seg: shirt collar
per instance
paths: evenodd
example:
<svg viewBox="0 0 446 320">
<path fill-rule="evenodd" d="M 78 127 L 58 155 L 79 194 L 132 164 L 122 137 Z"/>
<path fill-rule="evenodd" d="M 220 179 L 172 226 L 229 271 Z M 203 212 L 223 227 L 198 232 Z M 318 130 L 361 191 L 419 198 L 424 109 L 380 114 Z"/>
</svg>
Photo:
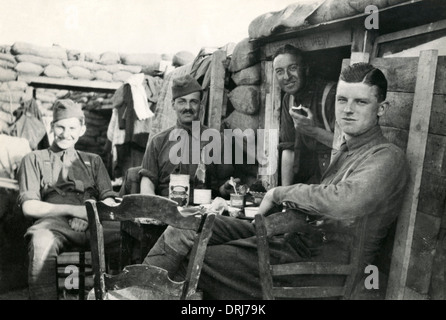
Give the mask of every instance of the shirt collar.
<svg viewBox="0 0 446 320">
<path fill-rule="evenodd" d="M 192 125 L 188 126 L 181 123 L 177 120 L 177 122 L 175 126 L 176 128 L 183 129 L 187 131 L 189 135 L 192 135 Z M 199 136 L 196 136 L 196 135 L 195 131 L 193 137 L 198 140 L 202 139 L 201 138 L 201 135 L 204 130 L 208 128 L 200 123 L 200 129 Z"/>
<path fill-rule="evenodd" d="M 73 157 L 76 153 L 74 146 L 67 149 L 62 149 L 57 146 L 57 144 L 53 143 L 49 148 L 50 151 L 59 156 L 62 156 L 62 154 L 66 154 L 70 157 Z"/>
<path fill-rule="evenodd" d="M 355 136 L 348 140 L 347 141 L 347 146 L 349 151 L 352 151 L 361 147 L 367 144 L 371 141 L 374 140 L 379 137 L 382 137 L 382 133 L 381 129 L 379 125 L 376 125 L 364 133 L 358 136 Z"/>
</svg>

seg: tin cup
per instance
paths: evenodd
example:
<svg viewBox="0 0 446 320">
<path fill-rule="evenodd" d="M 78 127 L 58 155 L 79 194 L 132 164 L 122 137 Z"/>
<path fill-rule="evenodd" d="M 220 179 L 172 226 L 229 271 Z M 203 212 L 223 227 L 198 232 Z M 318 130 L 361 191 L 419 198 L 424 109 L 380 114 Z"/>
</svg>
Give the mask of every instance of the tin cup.
<svg viewBox="0 0 446 320">
<path fill-rule="evenodd" d="M 230 193 L 230 206 L 233 207 L 240 208 L 244 208 L 245 204 L 245 197 L 244 195 L 232 193 L 231 195 Z"/>
</svg>

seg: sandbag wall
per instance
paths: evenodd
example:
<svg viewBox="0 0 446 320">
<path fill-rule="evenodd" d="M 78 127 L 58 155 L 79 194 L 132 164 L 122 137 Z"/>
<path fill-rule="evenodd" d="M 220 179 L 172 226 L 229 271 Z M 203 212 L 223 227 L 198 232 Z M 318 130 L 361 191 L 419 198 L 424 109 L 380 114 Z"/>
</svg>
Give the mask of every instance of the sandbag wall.
<svg viewBox="0 0 446 320">
<path fill-rule="evenodd" d="M 17 42 L 12 45 L 0 45 L 0 131 L 4 131 L 15 120 L 13 113 L 19 106 L 21 102 L 32 98 L 32 89 L 28 87 L 27 82 L 17 81 L 19 76 L 34 76 L 64 79 L 70 79 L 124 83 L 133 74 L 142 73 L 153 76 L 160 76 L 183 64 L 188 64 L 194 56 L 186 51 L 181 51 L 174 55 L 149 53 L 145 54 L 120 54 L 113 52 L 106 52 L 101 54 L 89 52 L 84 53 L 76 50 L 67 50 L 59 46 L 45 47 L 23 42 Z M 42 99 L 37 98 L 41 103 L 44 112 L 49 109 L 46 97 Z M 43 96 L 46 92 L 38 92 Z M 99 97 L 107 99 L 109 97 Z M 96 101 L 88 101 L 93 103 Z"/>
<path fill-rule="evenodd" d="M 261 68 L 258 52 L 254 48 L 247 38 L 237 43 L 232 54 L 228 69 L 235 87 L 228 94 L 229 103 L 234 109 L 224 121 L 225 125 L 229 128 L 233 129 L 238 128 L 243 131 L 247 129 L 253 129 L 255 132 L 259 127 L 260 94 Z"/>
<path fill-rule="evenodd" d="M 87 131 L 76 146 L 81 150 L 98 153 L 102 155 L 107 144 L 107 127 L 111 117 L 112 101 L 111 102 L 112 93 L 82 92 L 75 92 L 64 90 L 38 88 L 34 91 L 26 82 L 16 80 L 21 76 L 47 77 L 62 79 L 69 79 L 123 83 L 132 75 L 142 73 L 152 76 L 163 76 L 175 68 L 188 63 L 195 57 L 187 51 L 181 51 L 174 55 L 149 53 L 145 54 L 120 54 L 112 52 L 107 52 L 100 54 L 89 52 L 84 53 L 76 50 L 67 50 L 59 46 L 44 47 L 22 42 L 17 42 L 12 45 L 0 45 L 0 132 L 7 132 L 8 128 L 15 120 L 14 111 L 18 109 L 22 102 L 35 98 L 48 133 L 52 119 L 52 105 L 56 99 L 65 98 L 70 98 L 83 105 L 86 115 Z"/>
</svg>

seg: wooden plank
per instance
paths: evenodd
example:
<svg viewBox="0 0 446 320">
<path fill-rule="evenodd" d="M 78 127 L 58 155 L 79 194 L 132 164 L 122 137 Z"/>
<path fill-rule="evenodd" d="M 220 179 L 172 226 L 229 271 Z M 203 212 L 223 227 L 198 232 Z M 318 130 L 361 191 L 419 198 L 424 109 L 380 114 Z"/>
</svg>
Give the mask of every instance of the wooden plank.
<svg viewBox="0 0 446 320">
<path fill-rule="evenodd" d="M 270 266 L 270 254 L 267 237 L 267 233 L 265 225 L 265 215 L 255 215 L 255 224 L 257 241 L 258 249 L 258 256 L 259 274 L 262 290 L 262 295 L 263 299 L 268 300 L 274 299 L 272 292 L 273 282 Z"/>
<path fill-rule="evenodd" d="M 400 129 L 391 127 L 381 126 L 382 131 L 384 136 L 392 143 L 393 143 L 399 147 L 403 150 L 406 150 L 408 142 L 409 132 L 408 130 Z"/>
<path fill-rule="evenodd" d="M 226 52 L 223 50 L 218 50 L 213 53 L 210 69 L 211 67 L 211 72 L 209 100 L 209 127 L 215 129 L 220 130 L 223 113 L 222 114 L 225 90 L 224 86 L 226 70 L 224 64 L 226 60 Z"/>
<path fill-rule="evenodd" d="M 407 278 L 407 287 L 408 287 L 423 295 L 427 295 L 429 290 L 432 274 L 432 270 L 438 234 L 440 228 L 441 218 L 425 214 L 419 211 L 417 213 L 414 229 L 413 242 L 411 250 L 411 257 L 409 263 Z"/>
<path fill-rule="evenodd" d="M 341 28 L 322 32 L 315 32 L 291 38 L 270 43 L 268 43 L 264 46 L 263 53 L 266 58 L 270 58 L 275 52 L 278 48 L 286 44 L 290 44 L 304 51 L 312 51 L 324 49 L 335 48 L 345 46 L 350 46 L 352 37 L 350 28 Z"/>
<path fill-rule="evenodd" d="M 419 198 L 418 211 L 437 217 L 441 217 L 444 209 L 446 196 L 446 179 L 442 176 L 437 175 L 429 172 L 425 169 L 422 177 L 421 184 L 421 188 Z"/>
<path fill-rule="evenodd" d="M 380 69 L 386 76 L 388 83 L 388 91 L 399 92 L 415 92 L 416 78 L 412 75 L 417 74 L 418 57 L 405 57 L 403 58 L 374 58 L 372 64 L 376 67 Z M 446 68 L 444 67 L 446 64 L 446 56 L 440 56 L 438 59 L 436 74 L 433 93 L 436 94 L 446 94 Z"/>
<path fill-rule="evenodd" d="M 261 91 L 262 107 L 260 111 L 260 128 L 263 128 L 265 133 L 263 137 L 263 148 L 266 158 L 270 160 L 265 166 L 259 158 L 259 176 L 266 188 L 271 188 L 276 186 L 279 184 L 278 177 L 278 166 L 281 166 L 278 162 L 279 156 L 277 148 L 279 136 L 281 101 L 281 91 L 274 76 L 272 62 L 270 61 L 262 61 L 262 69 L 263 73 L 262 78 Z"/>
<path fill-rule="evenodd" d="M 26 82 L 30 85 L 36 87 L 42 87 L 65 88 L 88 89 L 93 91 L 98 90 L 115 90 L 119 88 L 123 83 L 119 82 L 108 82 L 96 80 L 92 81 L 88 80 L 68 79 L 64 78 L 39 77 L 31 76 L 19 76 L 17 80 Z"/>
<path fill-rule="evenodd" d="M 413 99 L 414 95 L 412 93 L 400 92 L 388 92 L 387 99 L 389 102 L 389 107 L 384 115 L 380 119 L 380 125 L 408 130 L 410 125 L 410 119 L 412 111 Z M 429 126 L 429 133 L 446 136 L 446 95 L 441 95 L 435 94 L 433 98 L 431 114 L 431 120 Z"/>
<path fill-rule="evenodd" d="M 272 266 L 272 272 L 274 276 L 286 275 L 307 274 L 316 274 L 347 275 L 351 273 L 352 266 L 350 265 L 333 263 L 315 262 L 300 262 L 296 263 L 284 264 Z"/>
<path fill-rule="evenodd" d="M 446 20 L 439 20 L 441 21 L 434 22 L 420 26 L 415 27 L 387 34 L 381 35 L 377 37 L 374 46 L 376 47 L 383 43 L 402 39 L 410 37 L 417 36 L 427 33 L 431 33 L 439 30 L 446 29 Z M 377 50 L 376 48 L 373 50 Z"/>
<path fill-rule="evenodd" d="M 377 30 L 369 30 L 365 29 L 363 25 L 360 25 L 353 29 L 351 48 L 351 55 L 350 59 L 352 64 L 360 62 L 364 62 L 368 63 L 371 57 L 373 46 L 373 42 L 377 35 Z"/>
<path fill-rule="evenodd" d="M 410 166 L 410 174 L 411 178 L 408 187 L 405 200 L 398 220 L 390 272 L 388 289 L 386 296 L 387 299 L 397 300 L 404 299 L 408 272 L 412 246 L 415 222 L 417 211 L 423 166 L 425 155 L 433 95 L 433 91 L 437 67 L 438 57 L 438 51 L 421 51 L 418 66 L 413 109 L 412 113 L 408 144 L 406 151 L 406 155 Z M 387 59 L 392 62 L 395 59 Z"/>
<path fill-rule="evenodd" d="M 340 297 L 344 295 L 344 287 L 330 287 L 301 287 L 279 288 L 273 288 L 274 296 L 282 298 L 291 298 L 296 299 L 300 298 L 305 299 L 312 298 L 316 298 L 320 299 L 321 298 Z"/>
<path fill-rule="evenodd" d="M 426 152 L 425 162 L 424 166 L 424 170 L 432 174 L 446 178 L 446 137 L 444 136 L 429 134 L 428 137 Z"/>
</svg>

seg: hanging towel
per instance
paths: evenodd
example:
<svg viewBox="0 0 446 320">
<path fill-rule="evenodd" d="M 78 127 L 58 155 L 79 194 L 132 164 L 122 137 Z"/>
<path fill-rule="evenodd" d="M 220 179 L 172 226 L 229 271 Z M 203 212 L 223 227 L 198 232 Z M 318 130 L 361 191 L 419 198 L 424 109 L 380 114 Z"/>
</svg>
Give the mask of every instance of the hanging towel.
<svg viewBox="0 0 446 320">
<path fill-rule="evenodd" d="M 133 107 L 136 114 L 139 120 L 144 120 L 148 118 L 151 118 L 154 114 L 150 109 L 144 85 L 145 78 L 143 73 L 135 74 L 129 77 L 126 82 L 130 85 L 133 101 Z"/>
</svg>

